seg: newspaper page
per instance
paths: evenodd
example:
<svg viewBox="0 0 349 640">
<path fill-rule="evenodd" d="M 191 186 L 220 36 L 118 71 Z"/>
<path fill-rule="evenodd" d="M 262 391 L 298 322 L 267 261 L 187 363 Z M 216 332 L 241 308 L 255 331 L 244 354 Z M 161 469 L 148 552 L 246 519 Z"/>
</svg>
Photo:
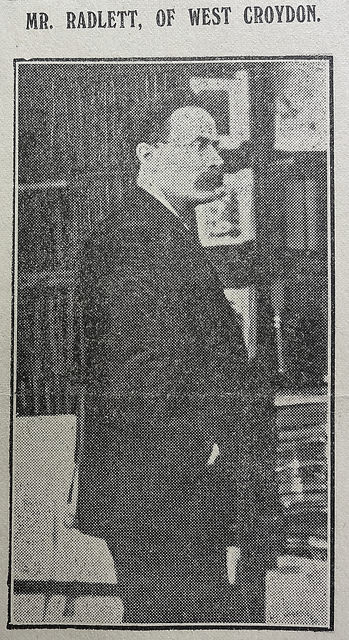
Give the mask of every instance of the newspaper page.
<svg viewBox="0 0 349 640">
<path fill-rule="evenodd" d="M 152 634 L 156 637 L 306 637 L 316 631 L 320 637 L 346 638 L 346 407 L 346 265 L 347 247 L 345 211 L 346 194 L 347 10 L 344 1 L 248 5 L 241 0 L 225 6 L 201 6 L 182 0 L 164 5 L 158 2 L 84 3 L 2 0 L 1 229 L 2 277 L 2 457 L 1 494 L 2 634 L 23 638 Z"/>
</svg>

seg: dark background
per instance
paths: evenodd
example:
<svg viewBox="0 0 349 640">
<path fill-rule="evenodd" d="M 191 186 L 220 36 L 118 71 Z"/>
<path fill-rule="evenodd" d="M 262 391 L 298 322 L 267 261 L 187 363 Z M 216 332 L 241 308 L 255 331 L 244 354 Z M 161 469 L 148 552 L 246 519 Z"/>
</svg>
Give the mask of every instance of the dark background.
<svg viewBox="0 0 349 640">
<path fill-rule="evenodd" d="M 142 64 L 21 64 L 18 72 L 19 132 L 18 157 L 19 192 L 18 201 L 18 305 L 17 412 L 22 415 L 76 413 L 79 394 L 79 371 L 83 357 L 83 337 L 76 296 L 79 285 L 79 252 L 85 238 L 112 212 L 122 212 L 123 187 L 120 172 L 120 122 L 124 113 L 137 101 L 177 87 L 188 87 L 191 76 L 231 77 L 240 69 L 248 69 L 250 78 L 251 140 L 236 152 L 225 152 L 230 167 L 253 166 L 256 177 L 254 199 L 256 223 L 256 240 L 236 247 L 215 247 L 208 250 L 219 269 L 225 287 L 239 287 L 255 284 L 257 288 L 257 357 L 270 359 L 268 364 L 274 387 L 292 390 L 322 388 L 327 370 L 327 228 L 326 181 L 327 161 L 325 152 L 292 153 L 274 151 L 275 102 L 282 64 L 242 62 L 194 65 L 166 63 Z M 220 134 L 228 133 L 227 94 L 203 92 L 201 101 L 216 119 Z M 281 374 L 276 359 L 273 313 L 282 302 L 284 368 Z M 317 231 L 309 235 L 309 222 L 304 224 L 302 211 L 309 187 L 311 191 L 310 227 Z"/>
</svg>

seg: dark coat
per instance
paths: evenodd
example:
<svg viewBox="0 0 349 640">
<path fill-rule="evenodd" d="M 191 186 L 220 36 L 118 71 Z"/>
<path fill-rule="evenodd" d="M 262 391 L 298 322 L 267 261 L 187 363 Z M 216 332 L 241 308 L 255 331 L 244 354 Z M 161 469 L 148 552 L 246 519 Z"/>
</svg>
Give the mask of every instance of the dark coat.
<svg viewBox="0 0 349 640">
<path fill-rule="evenodd" d="M 169 210 L 140 188 L 128 205 L 128 221 L 117 227 L 111 222 L 98 238 L 93 238 L 84 258 L 82 297 L 85 313 L 86 354 L 85 358 L 86 384 L 84 442 L 80 466 L 77 516 L 79 529 L 88 534 L 107 538 L 120 533 L 127 535 L 178 535 L 223 537 L 232 543 L 236 518 L 236 471 L 239 465 L 239 446 L 244 427 L 242 420 L 242 395 L 247 369 L 247 355 L 239 322 L 226 299 L 216 272 L 198 241 Z M 219 444 L 221 454 L 212 467 L 206 466 L 214 442 Z"/>
</svg>

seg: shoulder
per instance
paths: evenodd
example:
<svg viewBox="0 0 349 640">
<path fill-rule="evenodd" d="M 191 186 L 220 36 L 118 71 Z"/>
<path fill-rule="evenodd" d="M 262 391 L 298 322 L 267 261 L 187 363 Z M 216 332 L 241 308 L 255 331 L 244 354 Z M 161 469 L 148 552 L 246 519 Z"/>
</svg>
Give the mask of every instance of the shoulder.
<svg viewBox="0 0 349 640">
<path fill-rule="evenodd" d="M 140 190 L 135 194 L 126 199 L 123 207 L 118 206 L 102 224 L 98 232 L 91 233 L 84 246 L 82 260 L 84 268 L 94 272 L 97 278 L 99 274 L 112 277 L 118 272 L 118 277 L 131 277 L 136 280 L 149 278 L 153 280 L 154 284 L 170 279 L 174 285 L 174 280 L 183 276 L 189 277 L 191 271 L 190 266 L 193 260 L 193 247 L 187 236 L 187 232 L 164 206 L 153 197 Z"/>
<path fill-rule="evenodd" d="M 82 265 L 83 272 L 82 276 L 83 288 L 88 291 L 94 291 L 107 300 L 112 296 L 117 296 L 124 306 L 127 299 L 127 304 L 146 304 L 146 300 L 157 298 L 165 280 L 164 273 L 165 264 L 159 252 L 158 244 L 144 225 L 138 223 L 134 225 L 122 224 L 113 229 L 105 229 L 89 237 L 89 245 L 86 249 Z"/>
<path fill-rule="evenodd" d="M 99 270 L 105 271 L 112 270 L 121 265 L 125 266 L 141 260 L 146 254 L 154 243 L 148 226 L 137 220 L 131 221 L 122 219 L 122 212 L 117 211 L 102 222 L 99 229 L 90 232 L 83 243 L 81 259 L 82 263 L 85 267 L 96 268 L 99 264 Z"/>
</svg>

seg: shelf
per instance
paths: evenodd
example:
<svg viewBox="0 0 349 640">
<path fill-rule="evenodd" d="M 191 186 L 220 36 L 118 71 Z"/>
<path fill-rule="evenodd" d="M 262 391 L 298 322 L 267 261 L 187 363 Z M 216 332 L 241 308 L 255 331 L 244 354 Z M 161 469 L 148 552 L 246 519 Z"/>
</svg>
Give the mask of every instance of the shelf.
<svg viewBox="0 0 349 640">
<path fill-rule="evenodd" d="M 76 272 L 73 270 L 57 270 L 55 271 L 46 271 L 25 273 L 20 275 L 18 281 L 18 287 L 20 290 L 38 287 L 67 287 L 74 286 L 76 282 Z"/>
<path fill-rule="evenodd" d="M 67 180 L 63 179 L 58 180 L 48 180 L 43 182 L 29 183 L 20 183 L 18 186 L 18 191 L 19 193 L 45 190 L 67 188 L 68 184 Z"/>
</svg>

